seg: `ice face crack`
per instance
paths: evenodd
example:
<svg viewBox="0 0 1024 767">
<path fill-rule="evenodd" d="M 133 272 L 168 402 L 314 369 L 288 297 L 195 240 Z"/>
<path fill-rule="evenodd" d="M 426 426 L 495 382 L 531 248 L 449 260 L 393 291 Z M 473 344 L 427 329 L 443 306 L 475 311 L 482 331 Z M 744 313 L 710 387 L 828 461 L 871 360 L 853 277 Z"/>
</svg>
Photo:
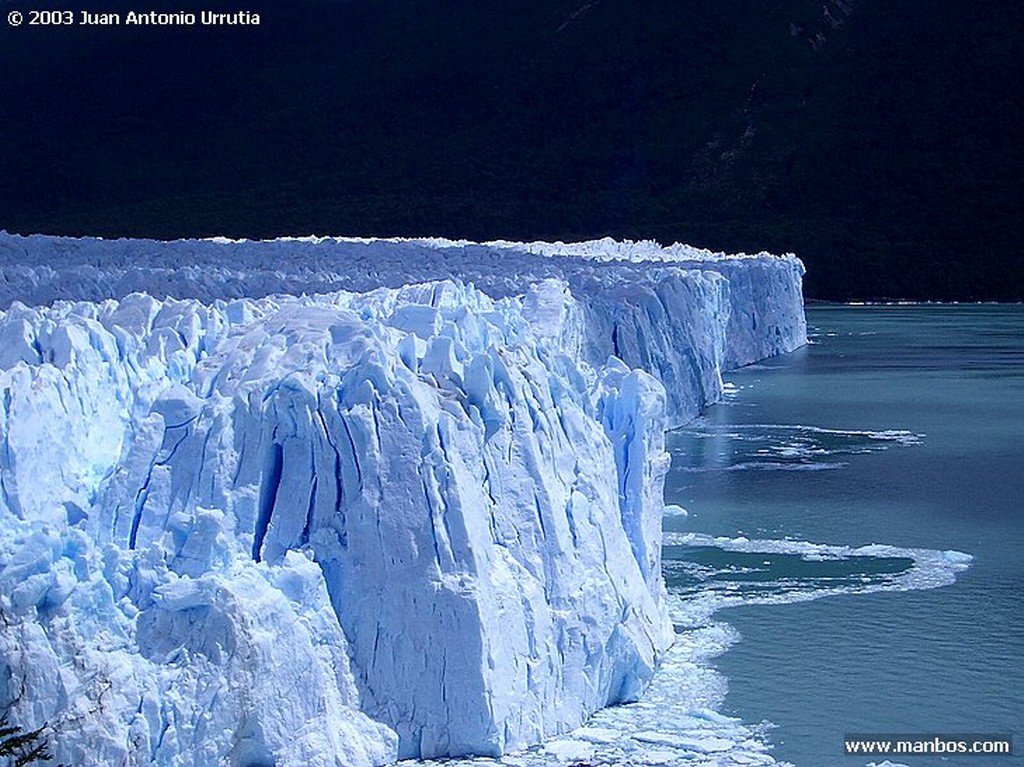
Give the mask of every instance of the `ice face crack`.
<svg viewBox="0 0 1024 767">
<path fill-rule="evenodd" d="M 257 562 L 261 561 L 263 544 L 271 521 L 281 482 L 283 465 L 283 447 L 275 441 L 270 447 L 263 481 L 260 492 L 259 510 L 253 538 L 252 553 L 253 560 Z"/>
</svg>

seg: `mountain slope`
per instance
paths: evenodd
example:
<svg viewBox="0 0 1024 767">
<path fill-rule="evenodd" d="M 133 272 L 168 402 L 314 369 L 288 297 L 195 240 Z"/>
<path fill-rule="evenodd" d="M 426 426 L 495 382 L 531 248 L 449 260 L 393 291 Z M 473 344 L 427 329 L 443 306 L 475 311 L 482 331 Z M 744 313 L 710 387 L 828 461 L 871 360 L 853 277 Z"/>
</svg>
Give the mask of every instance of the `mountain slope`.
<svg viewBox="0 0 1024 767">
<path fill-rule="evenodd" d="M 17 150 L 0 158 L 0 226 L 11 231 L 168 237 L 217 234 L 257 237 L 310 233 L 576 239 L 606 235 L 681 240 L 712 248 L 794 250 L 808 263 L 807 294 L 815 298 L 1021 299 L 1024 283 L 1015 239 L 1024 170 L 1019 139 L 1021 62 L 1014 48 L 1024 11 L 1002 0 L 981 7 L 943 1 L 924 10 L 866 0 L 682 3 L 667 0 L 498 3 L 494 2 L 304 2 L 284 7 L 266 1 L 250 6 L 263 17 L 260 27 L 224 29 L 4 29 L 0 60 L 7 77 L 0 140 Z"/>
</svg>

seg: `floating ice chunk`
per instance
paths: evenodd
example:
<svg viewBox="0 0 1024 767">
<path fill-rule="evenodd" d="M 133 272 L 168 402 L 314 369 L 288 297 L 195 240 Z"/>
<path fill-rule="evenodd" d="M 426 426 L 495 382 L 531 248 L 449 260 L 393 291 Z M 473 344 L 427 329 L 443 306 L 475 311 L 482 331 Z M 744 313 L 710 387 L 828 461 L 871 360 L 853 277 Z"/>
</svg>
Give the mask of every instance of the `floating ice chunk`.
<svg viewBox="0 0 1024 767">
<path fill-rule="evenodd" d="M 547 740 L 544 744 L 543 749 L 557 758 L 561 760 L 576 762 L 590 759 L 593 755 L 595 750 L 593 744 L 576 740 L 566 739 Z"/>
<path fill-rule="evenodd" d="M 941 553 L 945 560 L 951 565 L 960 569 L 965 569 L 969 567 L 974 558 L 972 555 L 962 552 L 954 550 L 946 550 Z"/>
<path fill-rule="evenodd" d="M 736 725 L 740 723 L 740 719 L 733 717 L 729 717 L 711 709 L 703 708 L 691 711 L 690 715 L 696 718 L 704 720 L 717 725 Z"/>
<path fill-rule="evenodd" d="M 679 749 L 701 753 L 712 753 L 730 750 L 735 745 L 731 740 L 710 736 L 691 736 L 658 732 L 645 731 L 636 733 L 632 737 L 640 742 L 671 746 Z"/>
<path fill-rule="evenodd" d="M 572 732 L 573 737 L 579 739 L 589 741 L 595 743 L 607 743 L 623 738 L 623 732 L 613 729 L 589 726 L 585 726 L 577 729 Z"/>
</svg>

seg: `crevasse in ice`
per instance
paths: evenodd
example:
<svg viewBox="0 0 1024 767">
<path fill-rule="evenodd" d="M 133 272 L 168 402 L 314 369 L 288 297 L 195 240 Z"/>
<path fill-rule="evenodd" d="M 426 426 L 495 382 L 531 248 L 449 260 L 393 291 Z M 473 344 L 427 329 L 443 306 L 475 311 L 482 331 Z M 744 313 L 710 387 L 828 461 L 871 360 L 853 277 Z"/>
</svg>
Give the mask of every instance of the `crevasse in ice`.
<svg viewBox="0 0 1024 767">
<path fill-rule="evenodd" d="M 791 257 L 724 257 L 684 248 L 604 241 L 571 245 L 358 240 L 164 243 L 0 236 L 5 311 L 0 316 L 0 611 L 0 696 L 25 726 L 56 725 L 56 759 L 81 764 L 266 766 L 381 764 L 399 757 L 504 753 L 577 726 L 598 708 L 639 697 L 672 639 L 660 569 L 666 430 L 721 394 L 721 371 L 794 347 L 804 341 L 799 262 Z"/>
</svg>

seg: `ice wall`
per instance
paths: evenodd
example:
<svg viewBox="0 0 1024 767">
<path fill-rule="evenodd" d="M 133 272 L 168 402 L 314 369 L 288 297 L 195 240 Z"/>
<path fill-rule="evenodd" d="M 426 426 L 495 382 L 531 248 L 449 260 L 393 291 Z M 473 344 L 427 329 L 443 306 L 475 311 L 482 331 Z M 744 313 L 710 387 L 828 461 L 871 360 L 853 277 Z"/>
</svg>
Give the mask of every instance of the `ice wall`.
<svg viewBox="0 0 1024 767">
<path fill-rule="evenodd" d="M 638 697 L 673 635 L 663 608 L 660 551 L 665 428 L 717 395 L 722 367 L 802 341 L 798 261 L 771 257 L 709 258 L 699 267 L 645 243 L 608 257 L 587 245 L 530 254 L 532 246 L 327 241 L 331 259 L 370 248 L 345 279 L 367 291 L 234 299 L 222 266 L 194 262 L 207 248 L 237 250 L 234 267 L 252 293 L 306 289 L 288 280 L 322 243 L 111 243 L 2 236 L 0 248 L 23 247 L 49 266 L 3 266 L 36 302 L 39 286 L 96 300 L 118 280 L 162 294 L 156 275 L 203 300 L 158 299 L 145 294 L 32 308 L 15 302 L 0 317 L 0 606 L 6 627 L 0 636 L 0 693 L 25 725 L 55 724 L 57 759 L 82 764 L 369 765 L 401 756 L 507 752 L 579 724 L 598 707 Z M 462 265 L 484 290 L 451 279 L 389 288 L 403 261 L 411 275 Z M 241 268 L 284 252 L 277 276 Z M 120 261 L 154 254 L 137 273 Z M 178 247 L 176 264 L 158 267 Z M 74 278 L 96 268 L 96 281 Z"/>
</svg>

